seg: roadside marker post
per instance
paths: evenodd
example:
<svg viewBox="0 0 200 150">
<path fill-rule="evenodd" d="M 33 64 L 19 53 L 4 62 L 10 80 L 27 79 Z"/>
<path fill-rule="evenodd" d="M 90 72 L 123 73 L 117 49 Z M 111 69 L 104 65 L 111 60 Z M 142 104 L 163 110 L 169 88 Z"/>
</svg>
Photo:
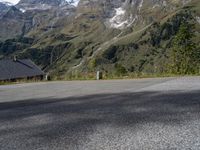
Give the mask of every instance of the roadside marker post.
<svg viewBox="0 0 200 150">
<path fill-rule="evenodd" d="M 103 79 L 102 78 L 102 72 L 101 71 L 97 71 L 96 75 L 96 79 L 99 80 Z"/>
</svg>

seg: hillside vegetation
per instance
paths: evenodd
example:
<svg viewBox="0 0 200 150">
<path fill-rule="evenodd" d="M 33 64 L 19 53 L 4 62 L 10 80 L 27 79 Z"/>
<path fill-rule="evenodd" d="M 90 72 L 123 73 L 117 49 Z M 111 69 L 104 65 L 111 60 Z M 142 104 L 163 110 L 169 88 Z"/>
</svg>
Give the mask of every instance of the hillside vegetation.
<svg viewBox="0 0 200 150">
<path fill-rule="evenodd" d="M 168 6 L 170 8 L 158 8 L 150 9 L 147 2 L 140 8 L 138 18 L 132 25 L 122 29 L 112 28 L 108 27 L 104 18 L 108 13 L 100 4 L 85 8 L 85 6 L 80 4 L 76 11 L 70 8 L 71 11 L 76 13 L 76 15 L 55 17 L 55 9 L 52 13 L 48 11 L 41 13 L 34 12 L 33 18 L 38 18 L 43 23 L 39 23 L 30 28 L 24 26 L 23 32 L 18 35 L 12 34 L 13 38 L 9 38 L 1 39 L 0 46 L 0 58 L 8 58 L 16 55 L 20 58 L 30 58 L 37 64 L 56 79 L 88 78 L 92 77 L 98 69 L 103 71 L 105 77 L 139 76 L 166 75 L 170 75 L 199 74 L 200 54 L 200 2 L 197 0 L 193 0 L 184 6 L 177 3 L 175 9 Z M 137 12 L 132 12 L 132 8 L 127 8 L 128 14 Z"/>
</svg>

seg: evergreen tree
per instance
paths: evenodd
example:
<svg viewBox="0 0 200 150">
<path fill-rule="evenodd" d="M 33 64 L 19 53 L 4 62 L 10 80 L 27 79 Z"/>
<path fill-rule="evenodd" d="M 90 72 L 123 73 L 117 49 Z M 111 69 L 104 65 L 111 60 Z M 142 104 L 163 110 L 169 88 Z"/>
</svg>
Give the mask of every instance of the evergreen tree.
<svg viewBox="0 0 200 150">
<path fill-rule="evenodd" d="M 200 57 L 200 53 L 196 46 L 195 42 L 194 44 L 195 30 L 195 25 L 186 20 L 184 20 L 181 24 L 177 33 L 174 39 L 173 40 L 171 55 L 172 63 L 170 69 L 172 73 L 177 74 L 194 74 L 199 72 Z"/>
</svg>

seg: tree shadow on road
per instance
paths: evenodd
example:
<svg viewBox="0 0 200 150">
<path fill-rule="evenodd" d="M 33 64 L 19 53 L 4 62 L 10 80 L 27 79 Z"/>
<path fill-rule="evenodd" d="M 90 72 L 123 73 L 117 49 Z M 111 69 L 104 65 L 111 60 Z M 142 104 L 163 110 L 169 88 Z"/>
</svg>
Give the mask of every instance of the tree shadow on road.
<svg viewBox="0 0 200 150">
<path fill-rule="evenodd" d="M 125 127 L 133 127 L 138 124 L 147 123 L 160 123 L 172 125 L 178 125 L 185 121 L 191 120 L 193 116 L 200 116 L 200 91 L 186 92 L 180 91 L 167 92 L 169 93 L 159 92 L 139 92 L 131 93 L 129 92 L 125 93 L 111 94 L 113 93 L 91 95 L 85 96 L 64 98 L 58 99 L 54 98 L 38 99 L 34 99 L 21 101 L 0 103 L 0 126 L 6 126 L 6 124 L 13 124 L 8 127 L 0 129 L 0 136 L 20 134 L 24 136 L 29 136 L 26 138 L 42 138 L 46 143 L 54 139 L 64 137 L 67 139 L 68 144 L 75 144 L 79 138 L 83 138 L 94 131 L 97 126 L 102 125 L 106 126 L 107 125 Z M 75 140 L 70 140 L 76 135 Z"/>
</svg>

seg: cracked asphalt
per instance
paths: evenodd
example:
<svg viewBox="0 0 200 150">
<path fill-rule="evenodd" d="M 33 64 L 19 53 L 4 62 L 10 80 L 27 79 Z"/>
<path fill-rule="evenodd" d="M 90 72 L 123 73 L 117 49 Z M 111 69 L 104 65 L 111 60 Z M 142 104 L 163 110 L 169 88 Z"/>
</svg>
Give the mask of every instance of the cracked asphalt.
<svg viewBox="0 0 200 150">
<path fill-rule="evenodd" d="M 169 150 L 186 150 L 190 149 L 195 150 L 200 150 L 200 77 L 179 77 L 175 78 L 161 78 L 129 80 L 91 81 L 68 81 L 52 82 L 32 83 L 12 85 L 0 86 L 0 150 Z"/>
</svg>

